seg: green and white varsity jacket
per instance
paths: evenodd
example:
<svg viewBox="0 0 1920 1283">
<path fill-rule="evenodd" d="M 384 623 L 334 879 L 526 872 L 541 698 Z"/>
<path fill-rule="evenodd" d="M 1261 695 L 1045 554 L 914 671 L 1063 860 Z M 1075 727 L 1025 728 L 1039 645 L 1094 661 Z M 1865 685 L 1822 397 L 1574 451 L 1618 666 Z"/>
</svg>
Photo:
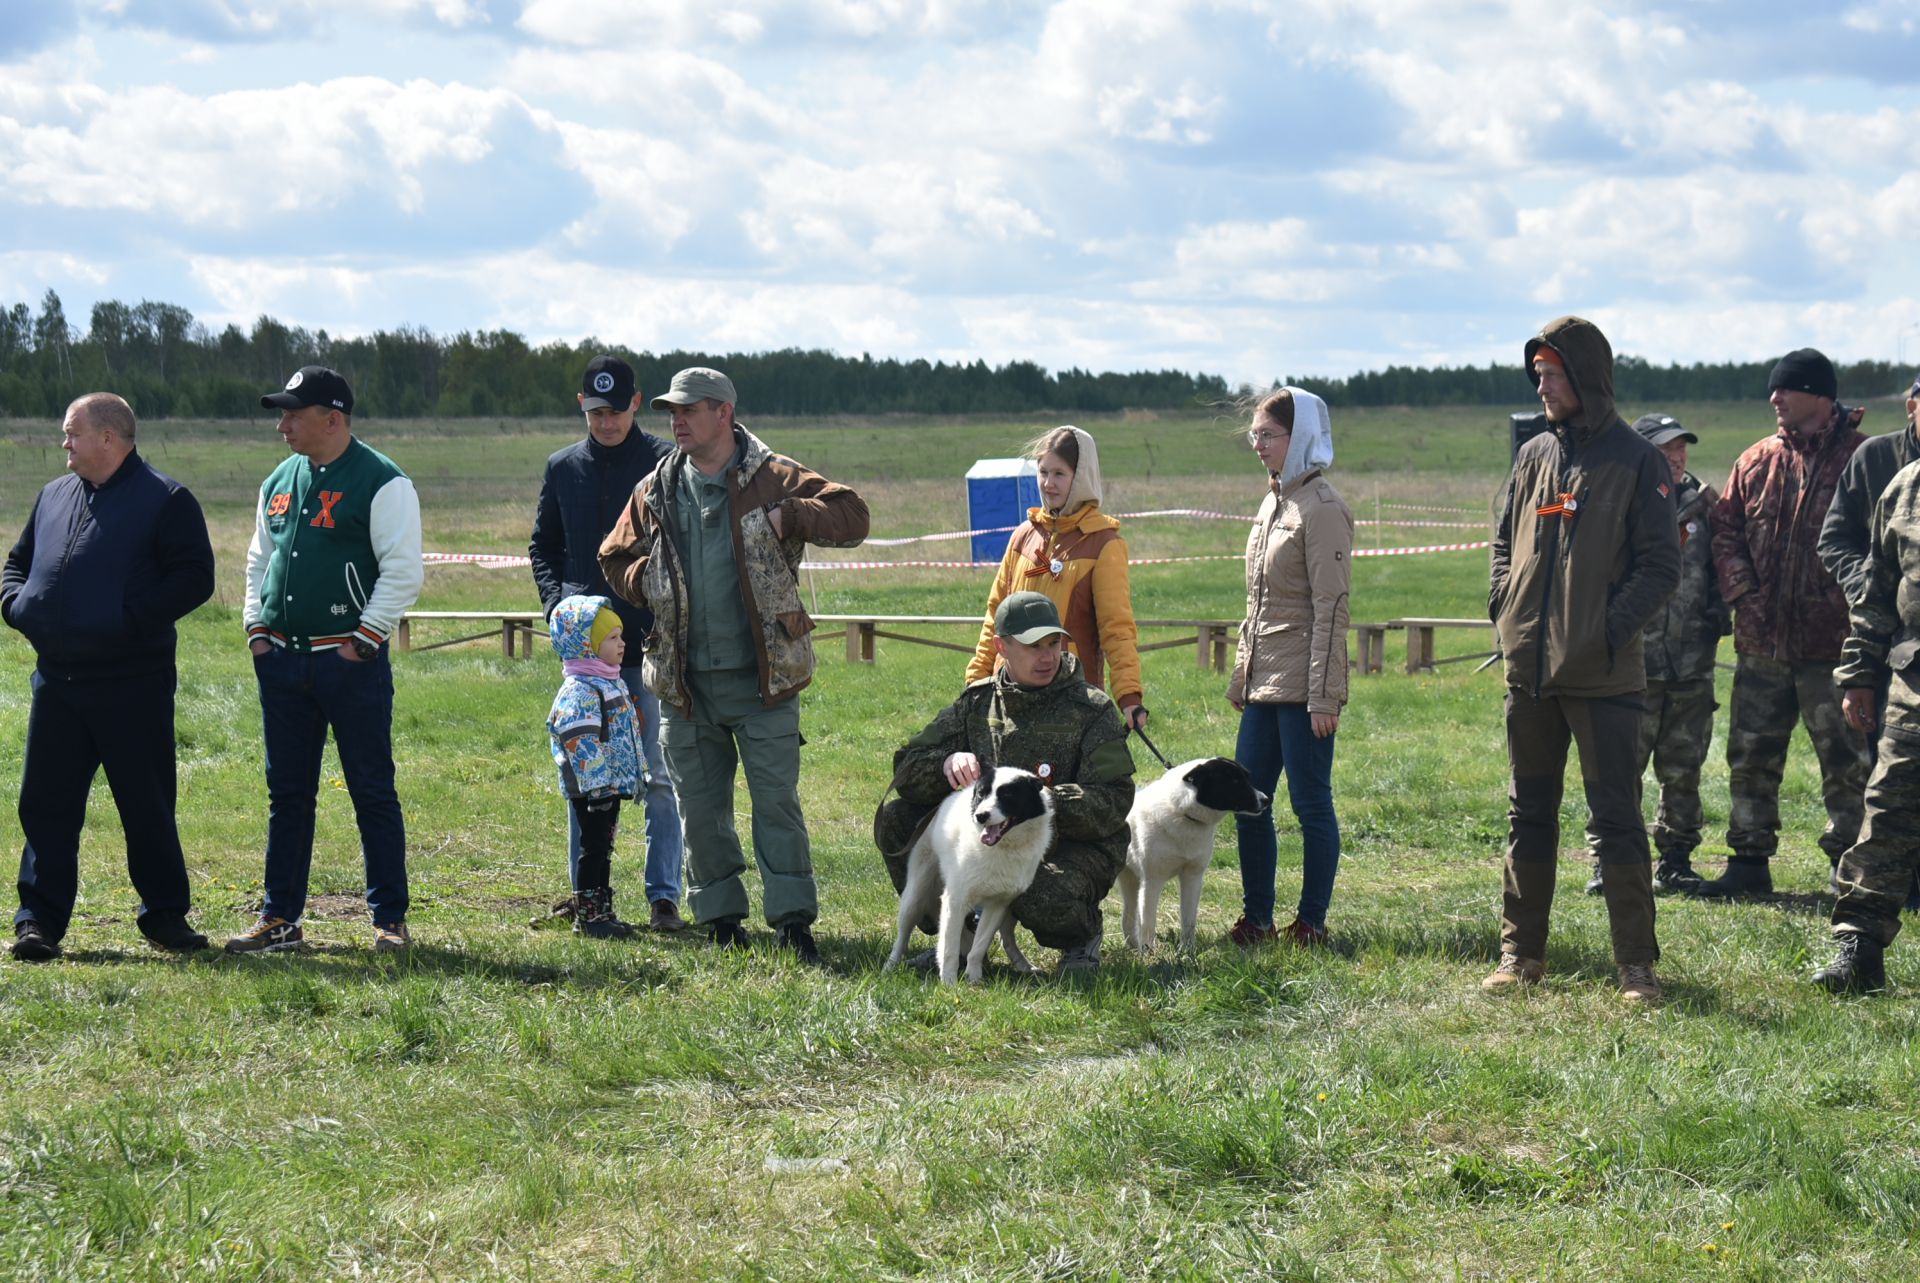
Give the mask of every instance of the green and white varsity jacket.
<svg viewBox="0 0 1920 1283">
<path fill-rule="evenodd" d="M 245 613 L 247 634 L 298 651 L 320 651 L 345 645 L 355 634 L 378 646 L 384 643 L 419 595 L 423 580 L 419 502 L 411 480 L 388 458 L 353 437 L 346 451 L 329 464 L 316 466 L 305 455 L 293 454 L 269 475 L 261 489 L 254 536 L 248 550 Z"/>
</svg>

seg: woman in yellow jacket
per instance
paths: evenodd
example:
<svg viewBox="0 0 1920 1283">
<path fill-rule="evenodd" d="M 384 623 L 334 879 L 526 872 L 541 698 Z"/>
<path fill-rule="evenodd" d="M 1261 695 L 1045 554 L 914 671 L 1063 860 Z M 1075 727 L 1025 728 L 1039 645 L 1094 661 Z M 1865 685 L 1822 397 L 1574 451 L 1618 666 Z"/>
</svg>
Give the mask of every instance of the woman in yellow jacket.
<svg viewBox="0 0 1920 1283">
<path fill-rule="evenodd" d="M 1042 506 L 1028 510 L 1029 521 L 1013 533 L 989 596 L 977 650 L 965 673 L 968 683 L 992 675 L 996 664 L 993 617 L 1002 599 L 1017 591 L 1039 591 L 1054 602 L 1069 636 L 1069 650 L 1079 658 L 1088 685 L 1108 688 L 1130 728 L 1146 726 L 1136 626 L 1130 602 L 1127 549 L 1116 519 L 1099 511 L 1103 483 L 1094 438 L 1076 427 L 1064 426 L 1044 434 L 1028 448 L 1038 467 Z"/>
</svg>

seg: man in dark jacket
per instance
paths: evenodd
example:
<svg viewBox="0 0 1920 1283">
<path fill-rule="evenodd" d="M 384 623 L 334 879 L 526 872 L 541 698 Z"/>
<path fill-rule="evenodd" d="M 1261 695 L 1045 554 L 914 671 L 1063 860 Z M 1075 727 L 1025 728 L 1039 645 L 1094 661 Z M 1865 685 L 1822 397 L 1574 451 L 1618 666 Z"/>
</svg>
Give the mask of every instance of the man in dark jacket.
<svg viewBox="0 0 1920 1283">
<path fill-rule="evenodd" d="M 684 925 L 680 912 L 682 861 L 681 817 L 660 744 L 661 717 L 658 699 L 642 681 L 642 644 L 653 628 L 653 613 L 644 605 L 630 602 L 614 594 L 599 566 L 598 551 L 640 481 L 671 451 L 665 443 L 634 427 L 640 399 L 632 367 L 617 357 L 603 354 L 588 362 L 577 399 L 587 422 L 588 435 L 548 459 L 529 545 L 533 575 L 548 616 L 562 599 L 579 594 L 608 597 L 621 619 L 631 665 L 622 667 L 622 678 L 641 716 L 646 835 L 645 889 L 651 909 L 650 924 L 655 931 L 676 932 Z M 557 911 L 569 915 L 578 908 L 579 826 L 569 807 L 568 861 L 574 894 Z"/>
<path fill-rule="evenodd" d="M 1852 608 L 1864 591 L 1874 509 L 1894 476 L 1909 463 L 1920 457 L 1920 429 L 1916 429 L 1916 413 L 1920 411 L 1920 377 L 1916 377 L 1906 399 L 1907 424 L 1896 432 L 1871 437 L 1857 449 L 1843 471 L 1819 534 L 1818 552 L 1823 565 L 1835 577 Z M 1920 872 L 1904 903 L 1907 911 L 1920 910 Z M 1875 709 L 1876 725 L 1888 692 L 1884 683 L 1878 692 Z M 1878 737 L 1871 733 L 1866 736 L 1870 764 L 1876 756 Z"/>
<path fill-rule="evenodd" d="M 1614 409 L 1611 346 L 1588 321 L 1570 316 L 1553 321 L 1525 345 L 1525 358 L 1551 429 L 1530 439 L 1516 456 L 1492 546 L 1489 610 L 1507 666 L 1506 722 L 1511 774 L 1500 964 L 1481 984 L 1493 993 L 1542 979 L 1559 839 L 1558 818 L 1569 739 L 1576 743 L 1600 862 L 1622 997 L 1642 1002 L 1659 998 L 1649 846 L 1641 812 L 1637 752 L 1645 686 L 1643 628 L 1679 581 L 1679 557 L 1669 464 L 1655 448 L 1625 424 Z"/>
<path fill-rule="evenodd" d="M 1838 403 L 1835 370 L 1824 354 L 1802 348 L 1783 357 L 1768 378 L 1777 431 L 1744 451 L 1732 468 L 1724 493 L 1712 511 L 1713 549 L 1723 597 L 1733 609 L 1736 659 L 1728 729 L 1730 808 L 1727 841 L 1732 853 L 1722 877 L 1693 888 L 1691 894 L 1713 898 L 1752 898 L 1772 893 L 1770 860 L 1778 845 L 1778 796 L 1794 723 L 1804 722 L 1819 761 L 1828 822 L 1819 842 L 1833 865 L 1858 836 L 1869 763 L 1863 735 L 1845 723 L 1831 675 L 1849 628 L 1847 598 L 1817 553 L 1818 536 L 1848 463 L 1865 438 L 1855 428 L 1862 414 Z"/>
<path fill-rule="evenodd" d="M 904 891 L 909 852 L 923 827 L 946 797 L 998 766 L 1016 766 L 1039 773 L 1055 792 L 1057 837 L 1030 886 L 1012 905 L 1013 917 L 1043 945 L 1062 949 L 1061 970 L 1084 971 L 1098 968 L 1103 922 L 1101 903 L 1124 864 L 1128 847 L 1127 815 L 1134 797 L 1134 766 L 1125 746 L 1126 728 L 1108 695 L 1085 681 L 1077 659 L 1065 651 L 1066 634 L 1054 604 L 1041 593 L 1011 593 L 995 611 L 995 644 L 1005 663 L 992 677 L 977 680 L 895 754 L 893 785 L 900 797 L 882 804 L 875 816 L 874 835 L 896 890 Z"/>
<path fill-rule="evenodd" d="M 41 962 L 58 956 L 77 894 L 78 846 L 92 780 L 103 766 L 124 828 L 129 877 L 141 897 L 137 927 L 154 946 L 177 953 L 205 949 L 208 940 L 189 926 L 190 892 L 175 813 L 177 785 L 174 727 L 176 621 L 212 596 L 215 564 L 202 511 L 187 488 L 151 467 L 135 449 L 136 422 L 128 403 L 109 393 L 91 393 L 72 403 L 62 426 L 69 474 L 46 484 L 0 575 L 0 618 L 25 635 L 37 651 L 18 812 L 25 839 L 20 866 L 13 957 Z"/>
<path fill-rule="evenodd" d="M 1633 429 L 1662 452 L 1671 470 L 1681 555 L 1680 584 L 1648 623 L 1642 637 L 1647 686 L 1636 764 L 1643 775 L 1650 761 L 1660 790 L 1651 837 L 1658 857 L 1653 883 L 1655 891 L 1682 891 L 1698 881 L 1689 857 L 1702 838 L 1703 816 L 1699 792 L 1700 775 L 1711 741 L 1715 704 L 1714 667 L 1718 641 L 1729 629 L 1728 611 L 1719 593 L 1711 552 L 1707 511 L 1718 495 L 1687 470 L 1687 450 L 1698 438 L 1670 415 L 1648 414 L 1635 421 Z M 1598 867 L 1587 889 L 1591 895 L 1603 892 L 1602 874 Z"/>
</svg>

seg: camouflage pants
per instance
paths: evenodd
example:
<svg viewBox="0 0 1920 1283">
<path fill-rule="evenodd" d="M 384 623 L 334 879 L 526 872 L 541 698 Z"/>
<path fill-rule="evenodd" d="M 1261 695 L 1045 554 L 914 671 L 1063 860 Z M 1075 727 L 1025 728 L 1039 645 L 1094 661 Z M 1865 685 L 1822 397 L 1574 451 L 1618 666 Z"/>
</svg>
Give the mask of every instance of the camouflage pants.
<svg viewBox="0 0 1920 1283">
<path fill-rule="evenodd" d="M 1704 819 L 1699 790 L 1701 772 L 1709 750 L 1715 708 L 1713 679 L 1707 678 L 1672 682 L 1649 680 L 1635 763 L 1637 773 L 1643 774 L 1651 761 L 1659 791 L 1652 831 L 1653 843 L 1663 859 L 1686 860 L 1701 842 Z M 1590 821 L 1587 832 L 1587 846 L 1597 859 L 1598 837 Z"/>
<path fill-rule="evenodd" d="M 1609 698 L 1535 697 L 1509 688 L 1506 698 L 1506 725 L 1510 763 L 1509 836 L 1503 882 L 1502 951 L 1543 961 L 1558 858 L 1559 815 L 1569 743 L 1578 746 L 1582 779 L 1604 871 L 1602 895 L 1608 911 L 1614 958 L 1619 965 L 1657 961 L 1649 848 L 1640 806 L 1640 773 L 1636 768 L 1642 707 L 1639 694 Z"/>
<path fill-rule="evenodd" d="M 1767 859 L 1776 852 L 1780 825 L 1778 797 L 1795 720 L 1805 725 L 1820 765 L 1823 797 L 1829 819 L 1818 843 L 1834 862 L 1852 845 L 1860 830 L 1869 759 L 1866 738 L 1845 723 L 1830 661 L 1785 661 L 1740 654 L 1737 659 L 1729 719 L 1728 758 L 1731 797 L 1727 842 L 1735 856 Z"/>
<path fill-rule="evenodd" d="M 1101 904 L 1125 859 L 1125 834 L 1119 838 L 1118 861 L 1093 844 L 1060 839 L 1050 857 L 1041 864 L 1031 885 L 1011 906 L 1014 921 L 1028 930 L 1040 945 L 1065 950 L 1100 938 L 1103 931 Z M 896 797 L 882 804 L 875 816 L 874 836 L 897 894 L 905 889 L 908 850 L 919 824 L 937 808 L 918 805 Z M 921 929 L 931 936 L 938 928 L 930 917 L 921 922 Z"/>
<path fill-rule="evenodd" d="M 1876 763 L 1865 792 L 1865 817 L 1857 841 L 1841 858 L 1837 873 L 1840 893 L 1831 917 L 1835 932 L 1854 931 L 1887 945 L 1901 929 L 1899 916 L 1920 862 L 1920 743 L 1883 733 L 1878 742 Z"/>
</svg>

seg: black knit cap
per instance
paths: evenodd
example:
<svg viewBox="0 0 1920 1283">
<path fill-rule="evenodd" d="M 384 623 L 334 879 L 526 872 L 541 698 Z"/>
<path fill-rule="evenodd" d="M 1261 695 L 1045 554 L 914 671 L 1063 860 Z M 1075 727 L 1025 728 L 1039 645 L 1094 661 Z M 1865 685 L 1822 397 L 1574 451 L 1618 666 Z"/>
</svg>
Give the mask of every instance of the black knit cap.
<svg viewBox="0 0 1920 1283">
<path fill-rule="evenodd" d="M 1800 392 L 1830 399 L 1837 399 L 1837 376 L 1831 361 L 1819 351 L 1811 348 L 1803 348 L 1788 353 L 1773 367 L 1768 384 L 1768 392 L 1781 389 Z"/>
</svg>

